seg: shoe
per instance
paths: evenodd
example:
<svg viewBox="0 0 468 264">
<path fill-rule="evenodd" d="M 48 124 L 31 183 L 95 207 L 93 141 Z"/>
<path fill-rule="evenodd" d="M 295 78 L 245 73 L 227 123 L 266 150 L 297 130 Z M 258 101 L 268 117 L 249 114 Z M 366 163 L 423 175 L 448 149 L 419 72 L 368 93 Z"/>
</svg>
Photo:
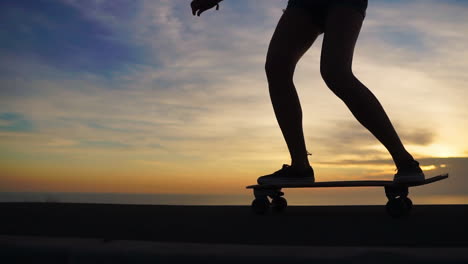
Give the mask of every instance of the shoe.
<svg viewBox="0 0 468 264">
<path fill-rule="evenodd" d="M 425 176 L 423 172 L 420 167 L 418 162 L 414 160 L 412 160 L 407 163 L 397 168 L 397 172 L 394 176 L 394 178 L 393 182 L 396 183 L 420 183 L 425 181 Z"/>
<path fill-rule="evenodd" d="M 284 164 L 282 168 L 272 174 L 259 177 L 257 180 L 258 184 L 281 184 L 288 183 L 301 182 L 314 183 L 314 172 L 311 166 L 303 170 L 298 170 L 286 164 Z"/>
</svg>

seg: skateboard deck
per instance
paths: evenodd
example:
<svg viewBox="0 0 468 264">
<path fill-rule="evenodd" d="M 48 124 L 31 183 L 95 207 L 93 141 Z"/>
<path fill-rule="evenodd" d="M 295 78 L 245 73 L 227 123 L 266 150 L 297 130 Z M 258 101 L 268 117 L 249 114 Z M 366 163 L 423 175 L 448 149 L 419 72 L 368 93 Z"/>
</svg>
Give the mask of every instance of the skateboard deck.
<svg viewBox="0 0 468 264">
<path fill-rule="evenodd" d="M 341 187 L 384 187 L 385 194 L 388 199 L 386 206 L 387 213 L 393 217 L 400 217 L 409 215 L 413 205 L 411 200 L 408 196 L 410 187 L 420 186 L 436 182 L 448 178 L 448 174 L 443 174 L 426 179 L 425 181 L 416 183 L 394 183 L 393 181 L 385 180 L 371 181 L 367 180 L 355 181 L 339 181 L 317 182 L 296 182 L 280 184 L 262 184 L 250 185 L 245 188 L 252 189 L 255 197 L 251 206 L 254 212 L 258 214 L 264 214 L 271 208 L 275 211 L 279 212 L 283 211 L 287 206 L 287 202 L 282 191 L 283 188 L 318 188 Z"/>
<path fill-rule="evenodd" d="M 299 182 L 279 184 L 264 184 L 262 185 L 258 184 L 254 185 L 250 185 L 245 188 L 250 189 L 264 189 L 287 188 L 314 188 L 337 187 L 372 187 L 383 186 L 381 187 L 390 186 L 404 186 L 411 187 L 429 184 L 435 182 L 448 178 L 448 174 L 444 174 L 436 176 L 427 179 L 423 182 L 415 183 L 404 183 L 396 184 L 392 181 L 388 180 L 370 180 L 348 181 L 338 181 L 316 182 Z"/>
</svg>

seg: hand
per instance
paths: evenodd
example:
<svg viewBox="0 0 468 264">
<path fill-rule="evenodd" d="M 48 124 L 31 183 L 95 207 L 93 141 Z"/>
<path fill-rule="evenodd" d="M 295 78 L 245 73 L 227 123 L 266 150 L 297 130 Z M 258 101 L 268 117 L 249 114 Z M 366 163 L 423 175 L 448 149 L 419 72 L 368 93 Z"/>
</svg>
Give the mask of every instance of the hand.
<svg viewBox="0 0 468 264">
<path fill-rule="evenodd" d="M 192 13 L 195 17 L 195 15 L 200 16 L 203 12 L 216 6 L 216 10 L 219 10 L 219 2 L 223 1 L 221 0 L 193 0 L 191 3 Z"/>
</svg>

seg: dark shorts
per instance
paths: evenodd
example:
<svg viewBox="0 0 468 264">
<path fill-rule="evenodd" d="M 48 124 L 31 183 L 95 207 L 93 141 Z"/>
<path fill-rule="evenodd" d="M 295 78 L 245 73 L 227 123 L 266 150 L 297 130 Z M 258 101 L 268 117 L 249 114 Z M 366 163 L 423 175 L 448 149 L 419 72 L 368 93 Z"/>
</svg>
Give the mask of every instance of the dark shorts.
<svg viewBox="0 0 468 264">
<path fill-rule="evenodd" d="M 289 0 L 288 2 L 287 9 L 292 8 L 299 8 L 307 10 L 311 15 L 314 20 L 320 27 L 323 33 L 325 27 L 325 23 L 328 13 L 329 9 L 333 6 L 340 5 L 344 5 L 349 6 L 353 8 L 359 12 L 364 18 L 366 15 L 366 11 L 368 4 L 368 0 Z"/>
</svg>

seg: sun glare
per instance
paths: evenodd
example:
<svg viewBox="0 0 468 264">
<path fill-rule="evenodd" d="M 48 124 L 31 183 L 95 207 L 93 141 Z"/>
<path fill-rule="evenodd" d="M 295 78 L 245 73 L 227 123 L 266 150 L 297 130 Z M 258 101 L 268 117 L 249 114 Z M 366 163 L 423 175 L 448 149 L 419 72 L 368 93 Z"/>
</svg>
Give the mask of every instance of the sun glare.
<svg viewBox="0 0 468 264">
<path fill-rule="evenodd" d="M 432 145 L 425 147 L 418 148 L 418 147 L 415 148 L 416 152 L 418 152 L 423 155 L 427 156 L 444 158 L 464 156 L 462 151 L 460 151 L 454 146 L 443 145 L 437 144 L 432 144 Z"/>
<path fill-rule="evenodd" d="M 428 171 L 437 169 L 438 168 L 434 165 L 430 165 L 426 166 L 421 166 L 421 169 L 424 171 Z"/>
</svg>

